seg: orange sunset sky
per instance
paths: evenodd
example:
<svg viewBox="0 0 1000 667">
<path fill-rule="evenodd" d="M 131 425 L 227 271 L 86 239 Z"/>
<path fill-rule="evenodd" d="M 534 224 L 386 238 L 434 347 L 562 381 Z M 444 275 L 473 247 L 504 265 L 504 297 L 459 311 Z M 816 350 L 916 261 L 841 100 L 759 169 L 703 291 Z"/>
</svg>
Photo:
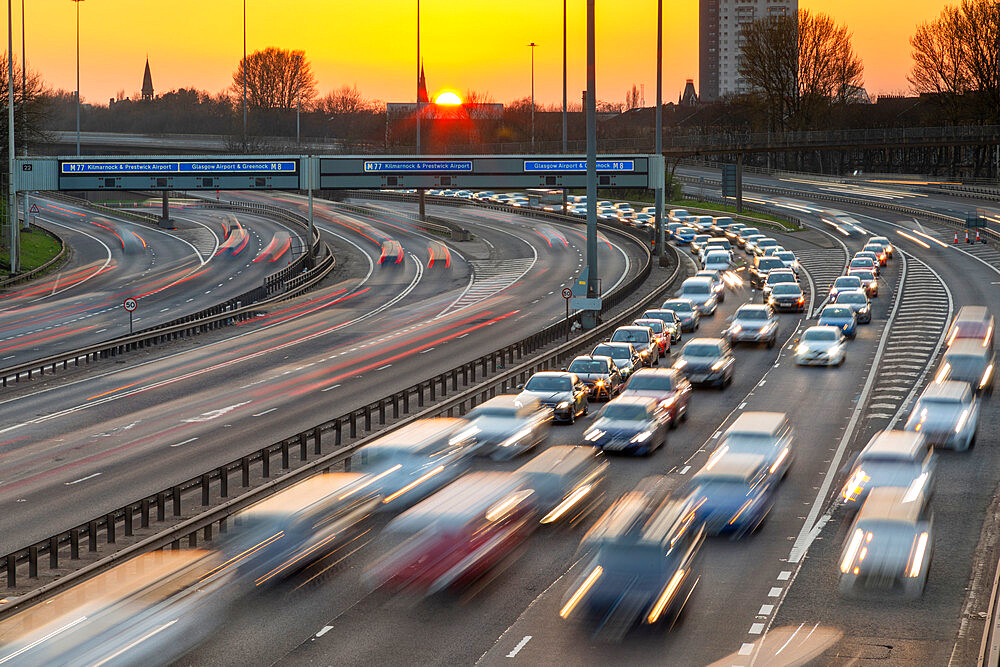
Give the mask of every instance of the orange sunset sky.
<svg viewBox="0 0 1000 667">
<path fill-rule="evenodd" d="M 127 97 L 138 94 L 145 60 L 148 54 L 157 94 L 182 86 L 217 92 L 229 86 L 242 51 L 241 0 L 87 0 L 81 3 L 81 96 L 84 101 L 105 104 L 122 89 Z M 535 53 L 536 100 L 541 104 L 561 103 L 562 3 L 558 0 L 421 0 L 422 48 L 430 93 L 444 89 L 487 91 L 500 103 L 530 94 L 530 41 L 540 44 Z M 415 0 L 247 0 L 247 53 L 268 46 L 303 49 L 312 63 L 321 94 L 345 84 L 356 84 L 366 97 L 401 102 L 414 96 Z M 800 7 L 828 13 L 853 31 L 855 48 L 865 62 L 865 84 L 870 93 L 901 92 L 909 89 L 905 77 L 910 67 L 909 37 L 918 23 L 937 17 L 944 3 L 937 0 L 800 0 Z M 655 99 L 655 0 L 597 0 L 597 86 L 599 100 L 622 101 L 629 86 L 644 84 L 646 104 Z M 28 66 L 40 73 L 51 88 L 75 89 L 75 6 L 71 0 L 26 0 L 26 37 Z M 698 78 L 698 0 L 664 1 L 664 101 L 675 101 L 687 78 Z M 569 0 L 569 96 L 572 104 L 585 86 L 585 1 Z M 15 54 L 20 57 L 20 2 L 14 0 Z"/>
</svg>

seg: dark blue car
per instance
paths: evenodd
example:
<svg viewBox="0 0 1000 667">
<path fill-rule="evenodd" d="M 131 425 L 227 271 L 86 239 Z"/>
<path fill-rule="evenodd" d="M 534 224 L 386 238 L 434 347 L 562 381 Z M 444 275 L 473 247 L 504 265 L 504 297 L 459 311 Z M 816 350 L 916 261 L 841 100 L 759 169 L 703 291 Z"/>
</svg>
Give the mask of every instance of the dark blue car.
<svg viewBox="0 0 1000 667">
<path fill-rule="evenodd" d="M 774 502 L 776 489 L 781 475 L 771 471 L 767 459 L 760 455 L 720 451 L 715 453 L 691 481 L 691 496 L 697 508 L 698 517 L 705 522 L 706 533 L 710 535 L 728 534 L 738 539 L 754 531 L 764 521 Z"/>
<path fill-rule="evenodd" d="M 665 475 L 644 478 L 637 487 L 617 500 L 583 538 L 580 548 L 585 555 L 580 561 L 583 566 L 575 582 L 568 588 L 560 610 L 561 618 L 581 621 L 602 640 L 618 640 L 632 627 L 671 627 L 683 608 L 701 575 L 700 553 L 704 532 L 695 514 L 691 500 L 674 498 L 668 492 L 670 481 Z"/>
<path fill-rule="evenodd" d="M 841 329 L 844 335 L 852 339 L 856 337 L 857 317 L 852 307 L 845 305 L 827 305 L 821 312 L 818 323 L 819 326 L 827 325 L 836 327 Z"/>
<path fill-rule="evenodd" d="M 645 396 L 621 396 L 610 402 L 601 410 L 592 426 L 584 432 L 584 441 L 607 452 L 617 452 L 633 454 L 649 454 L 666 443 L 666 433 L 669 427 L 670 419 L 669 413 L 654 398 Z"/>
<path fill-rule="evenodd" d="M 690 243 L 699 232 L 691 227 L 680 227 L 673 232 L 673 240 L 679 245 L 685 245 Z"/>
</svg>

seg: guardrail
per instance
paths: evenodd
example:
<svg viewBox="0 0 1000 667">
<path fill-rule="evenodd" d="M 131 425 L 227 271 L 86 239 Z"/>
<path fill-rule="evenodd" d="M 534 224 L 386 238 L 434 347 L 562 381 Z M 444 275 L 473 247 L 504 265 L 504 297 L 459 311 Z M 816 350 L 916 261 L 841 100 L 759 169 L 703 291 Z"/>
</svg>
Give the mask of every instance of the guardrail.
<svg viewBox="0 0 1000 667">
<path fill-rule="evenodd" d="M 49 230 L 35 226 L 35 228 L 56 238 L 60 245 L 60 249 L 56 256 L 32 270 L 15 275 L 0 282 L 0 290 L 29 280 L 41 274 L 56 263 L 62 260 L 66 255 L 66 245 L 64 241 L 60 236 Z"/>
<path fill-rule="evenodd" d="M 54 374 L 60 367 L 65 371 L 71 363 L 75 366 L 95 360 L 114 357 L 132 350 L 141 349 L 191 335 L 208 331 L 256 316 L 262 306 L 275 301 L 292 297 L 313 286 L 332 271 L 335 265 L 335 258 L 321 238 L 318 230 L 314 230 L 313 251 L 319 255 L 318 264 L 307 270 L 308 254 L 304 253 L 287 266 L 265 278 L 263 284 L 225 301 L 202 310 L 135 333 L 6 368 L 0 370 L 0 386 L 7 387 L 9 383 L 19 383 L 22 378 L 29 380 L 36 374 L 44 375 L 47 369 Z M 228 203 L 210 202 L 206 207 L 258 212 L 283 219 L 298 225 L 308 225 L 306 219 L 293 213 L 268 205 L 237 201 Z"/>
<path fill-rule="evenodd" d="M 265 480 L 271 479 L 273 459 L 280 455 L 281 470 L 289 470 L 294 449 L 303 463 L 311 456 L 319 457 L 278 478 L 101 559 L 16 599 L 0 609 L 0 618 L 41 600 L 45 596 L 142 552 L 167 547 L 178 550 L 184 542 L 190 549 L 227 531 L 228 518 L 241 509 L 303 478 L 338 467 L 349 471 L 351 453 L 385 432 L 419 419 L 462 412 L 525 381 L 534 372 L 558 368 L 564 359 L 602 339 L 623 322 L 627 323 L 670 290 L 680 277 L 682 263 L 675 249 L 673 274 L 651 293 L 609 321 L 569 341 L 561 342 L 571 321 L 562 320 L 533 335 L 350 412 L 300 432 L 184 482 L 145 497 L 3 557 L 8 587 L 16 587 L 18 567 L 27 567 L 29 578 L 37 577 L 40 563 L 56 570 L 68 551 L 69 560 L 79 560 L 82 543 L 88 552 L 97 552 L 101 535 L 107 544 L 115 544 L 120 525 L 125 536 L 133 535 L 137 524 L 144 529 L 154 521 L 163 522 L 181 515 L 184 494 L 199 493 L 202 508 L 229 496 L 230 477 L 239 475 L 242 488 L 249 488 L 252 471 Z M 513 364 L 538 350 L 558 342 L 557 346 L 507 369 L 505 364 Z M 332 439 L 334 451 L 322 455 L 322 445 Z"/>
</svg>

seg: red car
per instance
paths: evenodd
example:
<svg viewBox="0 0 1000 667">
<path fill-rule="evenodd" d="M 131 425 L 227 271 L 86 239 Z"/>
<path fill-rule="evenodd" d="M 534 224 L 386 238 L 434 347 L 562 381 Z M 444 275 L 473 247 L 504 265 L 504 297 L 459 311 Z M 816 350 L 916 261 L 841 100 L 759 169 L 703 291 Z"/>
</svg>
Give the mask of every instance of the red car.
<svg viewBox="0 0 1000 667">
<path fill-rule="evenodd" d="M 670 350 L 672 336 L 671 331 L 667 329 L 663 320 L 657 319 L 638 319 L 633 322 L 633 325 L 640 326 L 646 326 L 653 330 L 655 339 L 659 348 L 659 356 L 662 357 L 666 356 Z"/>
<path fill-rule="evenodd" d="M 686 420 L 692 388 L 691 383 L 679 370 L 671 369 L 642 369 L 632 375 L 620 396 L 643 396 L 657 399 L 661 407 L 667 410 L 670 416 L 670 428 L 676 428 L 679 421 Z"/>
<path fill-rule="evenodd" d="M 398 543 L 370 569 L 369 578 L 376 587 L 383 586 L 392 591 L 406 590 L 430 596 L 449 589 L 459 589 L 475 582 L 496 566 L 515 556 L 519 548 L 539 525 L 538 494 L 526 486 L 524 476 L 503 472 L 481 472 L 464 476 L 411 508 L 389 523 L 384 532 Z"/>
</svg>

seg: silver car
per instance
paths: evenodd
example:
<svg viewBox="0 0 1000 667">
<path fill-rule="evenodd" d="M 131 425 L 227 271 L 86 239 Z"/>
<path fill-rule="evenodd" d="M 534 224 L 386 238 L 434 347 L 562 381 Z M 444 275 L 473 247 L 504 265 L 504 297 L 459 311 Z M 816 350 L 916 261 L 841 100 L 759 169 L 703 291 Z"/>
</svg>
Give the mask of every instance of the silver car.
<svg viewBox="0 0 1000 667">
<path fill-rule="evenodd" d="M 844 467 L 850 470 L 841 492 L 841 501 L 848 507 L 860 507 L 872 489 L 886 486 L 907 488 L 911 486 L 919 487 L 928 497 L 933 486 L 936 457 L 932 448 L 920 432 L 891 430 L 876 433 L 851 465 Z"/>
<path fill-rule="evenodd" d="M 731 324 L 724 332 L 724 336 L 734 345 L 741 342 L 754 343 L 765 342 L 769 348 L 775 345 L 779 327 L 779 320 L 769 306 L 765 305 L 746 304 L 740 307 L 731 318 Z"/>
<path fill-rule="evenodd" d="M 966 450 L 975 445 L 980 405 L 968 383 L 946 380 L 941 382 L 935 382 L 927 386 L 915 404 L 905 426 L 905 430 L 921 432 L 930 444 L 960 450 Z"/>
<path fill-rule="evenodd" d="M 839 590 L 841 595 L 855 597 L 866 593 L 881 599 L 892 594 L 908 598 L 920 597 L 924 588 L 931 559 L 934 541 L 932 516 L 928 509 L 925 495 L 909 488 L 882 487 L 872 491 L 859 512 L 847 536 L 840 560 L 840 577 Z"/>
<path fill-rule="evenodd" d="M 991 396 L 994 384 L 994 375 L 995 359 L 993 351 L 975 340 L 959 339 L 947 348 L 944 354 L 941 367 L 936 376 L 936 380 L 953 380 L 967 382 L 976 392 Z"/>
<path fill-rule="evenodd" d="M 718 306 L 719 300 L 718 294 L 716 293 L 710 278 L 702 277 L 692 277 L 683 281 L 678 297 L 684 299 L 688 299 L 693 302 L 701 315 L 710 315 L 714 314 Z"/>
<path fill-rule="evenodd" d="M 603 453 L 595 448 L 586 446 L 563 446 L 549 447 L 523 464 L 514 474 L 525 478 L 527 487 L 532 489 L 537 495 L 535 501 L 543 514 L 540 523 L 547 524 L 562 522 L 574 525 L 601 503 L 605 490 L 605 479 L 609 464 Z"/>
<path fill-rule="evenodd" d="M 505 460 L 513 458 L 542 444 L 547 440 L 551 419 L 551 410 L 546 408 L 533 396 L 500 395 L 490 399 L 470 411 L 465 417 L 470 426 L 462 433 L 468 434 L 475 443 L 477 454 L 490 457 L 494 460 Z"/>
</svg>

